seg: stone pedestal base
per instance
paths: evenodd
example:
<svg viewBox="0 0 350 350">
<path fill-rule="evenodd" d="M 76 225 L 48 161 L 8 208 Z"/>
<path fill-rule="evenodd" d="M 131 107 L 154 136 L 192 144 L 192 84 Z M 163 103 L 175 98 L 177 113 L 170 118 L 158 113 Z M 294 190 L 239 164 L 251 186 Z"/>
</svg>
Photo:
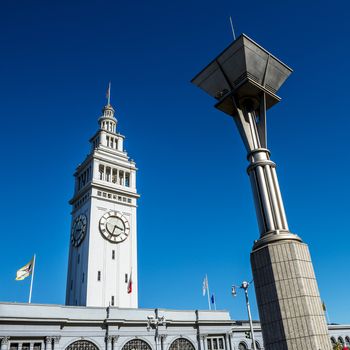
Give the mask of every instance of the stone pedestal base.
<svg viewBox="0 0 350 350">
<path fill-rule="evenodd" d="M 327 327 L 316 280 L 308 248 L 306 244 L 295 241 L 284 240 L 268 244 L 252 251 L 251 260 L 254 282 L 264 343 L 266 350 L 301 350 L 305 349 L 322 350 L 328 350 L 332 349 Z"/>
</svg>

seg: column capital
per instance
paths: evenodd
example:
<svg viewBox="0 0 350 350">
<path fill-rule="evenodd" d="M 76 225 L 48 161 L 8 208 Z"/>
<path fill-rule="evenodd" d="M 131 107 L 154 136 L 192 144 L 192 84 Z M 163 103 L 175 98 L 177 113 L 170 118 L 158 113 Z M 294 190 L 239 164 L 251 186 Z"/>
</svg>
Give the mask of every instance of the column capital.
<svg viewBox="0 0 350 350">
<path fill-rule="evenodd" d="M 158 338 L 162 340 L 165 340 L 167 336 L 167 334 L 158 334 Z"/>
<path fill-rule="evenodd" d="M 51 336 L 47 336 L 45 339 L 45 343 L 47 344 L 52 342 L 53 337 Z"/>
<path fill-rule="evenodd" d="M 53 336 L 52 338 L 55 344 L 58 344 L 61 338 L 61 336 Z"/>
<path fill-rule="evenodd" d="M 113 335 L 111 336 L 115 344 L 118 340 L 119 338 L 119 335 Z"/>
<path fill-rule="evenodd" d="M 2 337 L 1 340 L 1 345 L 7 345 L 9 341 L 10 337 L 8 336 L 4 336 L 6 337 Z"/>
<path fill-rule="evenodd" d="M 200 338 L 203 340 L 205 340 L 208 336 L 208 334 L 200 334 Z"/>
</svg>

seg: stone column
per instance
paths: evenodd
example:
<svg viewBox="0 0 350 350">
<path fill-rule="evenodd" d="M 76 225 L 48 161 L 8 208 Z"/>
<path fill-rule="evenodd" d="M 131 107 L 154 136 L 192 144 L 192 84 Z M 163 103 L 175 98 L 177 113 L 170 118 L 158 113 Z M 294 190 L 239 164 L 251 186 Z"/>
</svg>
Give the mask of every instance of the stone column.
<svg viewBox="0 0 350 350">
<path fill-rule="evenodd" d="M 54 349 L 52 350 L 60 350 L 59 343 L 59 342 L 61 338 L 60 336 L 54 336 L 53 339 Z"/>
<path fill-rule="evenodd" d="M 233 337 L 233 331 L 231 331 L 228 333 L 229 341 L 230 350 L 234 350 Z"/>
<path fill-rule="evenodd" d="M 112 350 L 112 344 L 113 336 L 110 336 L 110 335 L 106 337 L 106 350 Z"/>
<path fill-rule="evenodd" d="M 158 337 L 160 340 L 161 350 L 164 350 L 164 342 L 167 336 L 166 334 L 159 334 Z"/>
<path fill-rule="evenodd" d="M 114 348 L 111 350 L 116 350 L 117 348 L 117 344 L 119 337 L 118 335 L 113 335 L 115 336 L 112 336 L 113 343 L 111 344 L 113 344 L 112 348 Z"/>
<path fill-rule="evenodd" d="M 202 334 L 201 337 L 203 345 L 203 350 L 208 350 L 207 343 L 206 338 L 207 340 L 207 334 Z"/>
<path fill-rule="evenodd" d="M 53 350 L 52 347 L 52 337 L 49 336 L 45 338 L 46 348 L 46 350 Z"/>
<path fill-rule="evenodd" d="M 327 326 L 308 247 L 306 244 L 296 241 L 281 240 L 252 250 L 251 258 L 256 294 L 259 307 L 259 312 L 263 333 L 265 348 L 282 350 L 297 349 L 309 349 L 326 350 L 331 349 Z"/>
<path fill-rule="evenodd" d="M 8 348 L 9 341 L 10 337 L 3 337 L 1 340 L 1 350 L 7 350 Z"/>
</svg>

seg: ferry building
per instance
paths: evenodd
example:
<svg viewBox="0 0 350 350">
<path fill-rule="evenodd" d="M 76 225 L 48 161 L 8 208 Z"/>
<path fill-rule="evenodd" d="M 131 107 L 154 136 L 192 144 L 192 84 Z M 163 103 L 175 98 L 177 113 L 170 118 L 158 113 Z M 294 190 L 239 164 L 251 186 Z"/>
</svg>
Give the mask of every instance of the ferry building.
<svg viewBox="0 0 350 350">
<path fill-rule="evenodd" d="M 137 230 L 137 201 L 139 197 L 136 186 L 137 170 L 135 162 L 129 157 L 124 147 L 125 137 L 119 133 L 118 124 L 113 107 L 107 102 L 98 121 L 99 127 L 96 133 L 90 139 L 90 153 L 74 172 L 75 189 L 70 203 L 72 207 L 71 229 L 66 294 L 66 305 L 50 305 L 7 303 L 0 303 L 0 332 L 1 350 L 236 350 L 251 349 L 251 341 L 247 336 L 249 332 L 249 321 L 232 320 L 227 311 L 146 309 L 138 309 Z M 350 325 L 329 325 L 329 331 L 332 342 L 350 343 Z M 263 342 L 258 321 L 254 323 L 256 345 L 257 349 L 263 349 Z"/>
</svg>

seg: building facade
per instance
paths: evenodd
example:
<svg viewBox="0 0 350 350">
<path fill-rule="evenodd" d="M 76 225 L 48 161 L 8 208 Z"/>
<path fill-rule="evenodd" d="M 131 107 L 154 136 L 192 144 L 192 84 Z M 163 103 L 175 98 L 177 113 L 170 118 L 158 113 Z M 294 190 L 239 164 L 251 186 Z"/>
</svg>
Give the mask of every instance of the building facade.
<svg viewBox="0 0 350 350">
<path fill-rule="evenodd" d="M 249 323 L 245 321 L 232 321 L 227 311 L 188 311 L 157 309 L 125 309 L 113 307 L 91 307 L 0 303 L 0 332 L 1 350 L 242 350 L 251 349 L 251 341 L 246 337 L 249 330 Z M 332 343 L 338 342 L 350 346 L 350 325 L 329 325 L 329 332 Z M 254 322 L 255 334 L 257 349 L 263 349 L 263 341 L 259 322 Z M 305 350 L 306 348 L 295 350 Z"/>
</svg>

